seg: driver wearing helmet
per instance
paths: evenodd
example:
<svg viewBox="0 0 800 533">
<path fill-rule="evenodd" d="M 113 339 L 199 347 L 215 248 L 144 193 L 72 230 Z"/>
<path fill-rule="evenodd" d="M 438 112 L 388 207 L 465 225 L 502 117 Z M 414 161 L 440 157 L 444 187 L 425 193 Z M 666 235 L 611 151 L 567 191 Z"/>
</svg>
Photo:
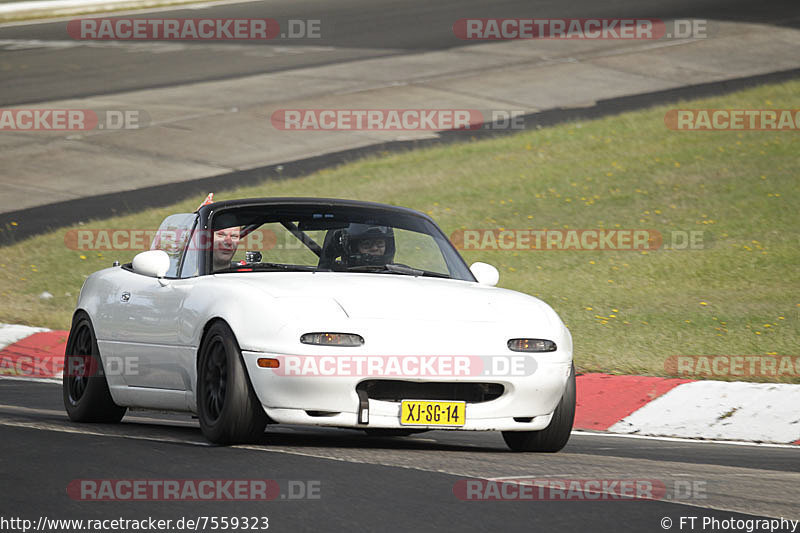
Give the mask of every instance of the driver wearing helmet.
<svg viewBox="0 0 800 533">
<path fill-rule="evenodd" d="M 352 223 L 347 229 L 342 232 L 341 241 L 343 252 L 342 260 L 347 267 L 373 265 L 381 266 L 393 262 L 395 251 L 395 242 L 394 233 L 392 227 L 356 223 Z"/>
</svg>

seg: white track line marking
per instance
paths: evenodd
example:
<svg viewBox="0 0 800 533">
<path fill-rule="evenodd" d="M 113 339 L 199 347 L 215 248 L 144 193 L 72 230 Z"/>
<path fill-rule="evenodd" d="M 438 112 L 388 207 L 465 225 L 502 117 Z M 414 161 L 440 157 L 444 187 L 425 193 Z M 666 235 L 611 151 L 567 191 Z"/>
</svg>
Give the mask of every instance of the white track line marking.
<svg viewBox="0 0 800 533">
<path fill-rule="evenodd" d="M 276 43 L 266 44 L 257 43 L 249 44 L 225 44 L 213 41 L 192 43 L 171 41 L 106 41 L 84 40 L 52 40 L 30 39 L 0 39 L 0 51 L 17 51 L 47 49 L 61 50 L 74 48 L 119 49 L 126 52 L 163 53 L 171 53 L 188 51 L 238 53 L 242 53 L 249 56 L 267 58 L 291 55 L 299 55 L 311 53 L 325 53 L 337 51 L 336 47 L 326 46 L 291 46 Z"/>
<path fill-rule="evenodd" d="M 709 504 L 705 505 L 698 504 L 683 500 L 677 500 L 672 498 L 622 497 L 619 494 L 602 490 L 583 490 L 582 493 L 595 494 L 603 494 L 613 497 L 606 500 L 596 500 L 588 498 L 582 501 L 648 501 L 663 502 L 703 509 L 747 514 L 743 511 Z M 547 484 L 536 483 L 534 479 L 552 478 L 557 481 L 560 478 L 553 476 L 532 475 L 528 476 L 521 476 L 490 478 L 472 478 L 503 483 L 503 482 L 516 483 L 514 479 L 532 479 L 535 483 L 517 483 L 517 484 L 537 487 L 542 486 L 546 487 Z M 774 519 L 780 519 L 786 517 L 777 515 L 755 515 L 758 516 L 765 516 Z"/>
<path fill-rule="evenodd" d="M 264 0 L 220 0 L 222 1 L 205 2 L 181 3 L 170 5 L 139 8 L 132 8 L 117 11 L 112 9 L 105 11 L 98 11 L 89 13 L 59 16 L 43 19 L 25 20 L 0 23 L 0 28 L 5 27 L 34 25 L 68 21 L 78 18 L 96 18 L 104 16 L 120 17 L 118 16 L 181 10 L 185 9 L 200 10 L 223 5 L 229 5 L 262 2 Z"/>
<path fill-rule="evenodd" d="M 200 429 L 198 424 L 187 420 L 181 420 L 161 419 L 144 416 L 137 416 L 130 413 L 139 412 L 129 410 L 123 419 L 123 423 L 138 423 L 156 425 L 168 427 L 188 427 Z M 64 410 L 58 410 L 26 407 L 4 404 L 0 404 L 0 412 L 27 414 L 37 414 L 42 415 L 63 417 L 67 415 Z"/>
<path fill-rule="evenodd" d="M 198 446 L 211 447 L 215 445 L 205 442 L 172 438 L 164 436 L 154 437 L 150 437 L 125 434 L 104 433 L 99 431 L 87 429 L 85 425 L 78 428 L 72 428 L 64 426 L 55 425 L 50 423 L 21 421 L 0 417 L 0 425 L 12 427 L 16 427 L 81 435 L 86 435 L 148 441 L 153 442 L 163 442 L 175 444 L 184 444 Z"/>
<path fill-rule="evenodd" d="M 62 385 L 62 378 L 40 378 L 21 376 L 14 376 L 10 375 L 0 374 L 0 379 L 3 379 L 19 381 L 24 381 L 40 383 L 48 383 Z"/>
<path fill-rule="evenodd" d="M 792 444 L 746 442 L 741 441 L 702 439 L 694 439 L 682 437 L 639 435 L 594 432 L 582 430 L 573 430 L 571 435 L 584 435 L 602 437 L 607 437 L 637 439 L 665 441 L 666 442 L 675 442 L 699 444 L 720 444 L 757 447 L 782 448 L 790 448 L 800 450 L 800 446 Z"/>
</svg>

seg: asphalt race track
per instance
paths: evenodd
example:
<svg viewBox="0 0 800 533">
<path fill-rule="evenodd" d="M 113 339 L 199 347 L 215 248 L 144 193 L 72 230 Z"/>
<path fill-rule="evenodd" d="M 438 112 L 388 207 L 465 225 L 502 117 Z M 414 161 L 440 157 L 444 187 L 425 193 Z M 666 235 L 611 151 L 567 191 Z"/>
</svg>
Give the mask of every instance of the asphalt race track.
<svg viewBox="0 0 800 533">
<path fill-rule="evenodd" d="M 1 514 L 36 521 L 43 516 L 49 519 L 178 519 L 182 517 L 268 516 L 271 531 L 333 530 L 440 531 L 664 531 L 661 524 L 665 516 L 672 520 L 672 530 L 679 530 L 680 517 L 697 516 L 698 530 L 702 519 L 800 518 L 797 485 L 800 480 L 800 451 L 796 448 L 628 438 L 575 433 L 566 449 L 557 454 L 516 454 L 508 451 L 498 434 L 437 431 L 406 437 L 368 437 L 354 430 L 270 427 L 258 445 L 227 448 L 208 446 L 190 416 L 135 411 L 117 425 L 79 425 L 69 422 L 63 410 L 60 385 L 4 379 L 0 381 L 0 432 L 0 468 L 3 478 Z M 661 500 L 589 501 L 584 494 L 572 494 L 573 501 L 463 501 L 454 495 L 454 483 L 467 478 L 513 477 L 572 479 L 654 479 L 663 481 L 667 493 Z M 84 479 L 102 480 L 263 479 L 276 480 L 282 493 L 273 501 L 252 502 L 246 501 L 83 501 L 67 494 L 69 482 Z M 304 489 L 314 491 L 315 499 L 297 498 Z"/>
<path fill-rule="evenodd" d="M 301 68 L 352 60 L 472 45 L 476 43 L 457 39 L 450 28 L 458 18 L 483 17 L 649 17 L 667 19 L 690 17 L 795 26 L 800 25 L 800 4 L 795 0 L 621 0 L 612 4 L 580 0 L 574 2 L 513 0 L 390 1 L 348 0 L 323 3 L 307 0 L 273 0 L 208 7 L 199 11 L 191 9 L 160 11 L 158 17 L 259 18 L 319 20 L 324 22 L 325 31 L 319 39 L 280 40 L 267 44 L 242 41 L 159 43 L 93 43 L 92 47 L 71 39 L 63 22 L 0 27 L 0 106 L 6 106 L 211 80 L 232 78 L 254 74 Z"/>
</svg>

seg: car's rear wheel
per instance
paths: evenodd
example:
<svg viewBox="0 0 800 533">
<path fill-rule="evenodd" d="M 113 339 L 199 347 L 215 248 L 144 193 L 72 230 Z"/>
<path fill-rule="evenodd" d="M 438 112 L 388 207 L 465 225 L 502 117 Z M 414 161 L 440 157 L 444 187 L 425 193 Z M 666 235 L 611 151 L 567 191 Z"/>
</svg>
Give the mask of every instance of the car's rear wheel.
<svg viewBox="0 0 800 533">
<path fill-rule="evenodd" d="M 114 403 L 110 393 L 91 320 L 85 313 L 78 313 L 74 318 L 66 346 L 62 385 L 62 394 L 65 407 L 70 420 L 78 422 L 90 422 L 113 423 L 120 422 L 127 409 Z"/>
<path fill-rule="evenodd" d="M 550 423 L 547 428 L 539 431 L 525 431 L 521 432 L 507 431 L 502 432 L 503 438 L 510 449 L 517 452 L 558 452 L 566 445 L 570 437 L 574 419 L 576 400 L 576 386 L 574 365 L 572 365 L 563 395 L 556 408 Z"/>
<path fill-rule="evenodd" d="M 203 434 L 210 441 L 219 444 L 253 443 L 258 441 L 263 434 L 268 418 L 254 392 L 242 359 L 241 352 L 232 331 L 224 322 L 218 321 L 211 325 L 205 336 L 199 352 L 197 387 L 197 401 L 198 417 Z"/>
</svg>

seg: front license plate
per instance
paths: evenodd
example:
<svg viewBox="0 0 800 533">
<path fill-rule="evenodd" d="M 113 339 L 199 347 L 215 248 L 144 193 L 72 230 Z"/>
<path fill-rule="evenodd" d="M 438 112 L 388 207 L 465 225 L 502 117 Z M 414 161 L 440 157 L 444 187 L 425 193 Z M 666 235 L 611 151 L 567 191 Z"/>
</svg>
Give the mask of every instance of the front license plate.
<svg viewBox="0 0 800 533">
<path fill-rule="evenodd" d="M 463 426 L 465 423 L 465 402 L 424 401 L 412 400 L 403 400 L 401 403 L 401 412 L 400 421 L 401 425 L 432 426 Z"/>
</svg>

